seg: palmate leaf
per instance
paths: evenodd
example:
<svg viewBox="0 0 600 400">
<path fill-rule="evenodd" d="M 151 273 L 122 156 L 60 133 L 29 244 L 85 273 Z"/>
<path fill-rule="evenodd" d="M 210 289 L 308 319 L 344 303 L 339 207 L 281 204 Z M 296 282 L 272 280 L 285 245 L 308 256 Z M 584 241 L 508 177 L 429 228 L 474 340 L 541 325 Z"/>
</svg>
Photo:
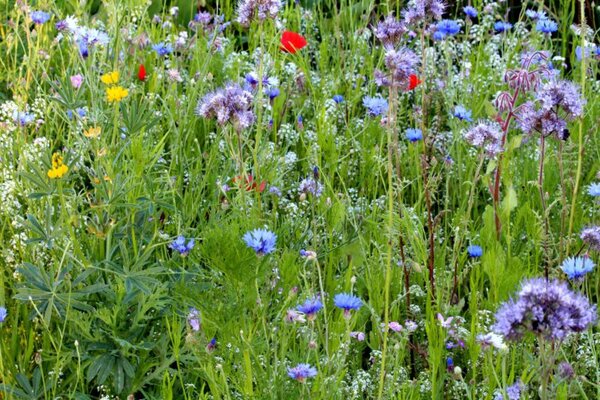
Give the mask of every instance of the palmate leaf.
<svg viewBox="0 0 600 400">
<path fill-rule="evenodd" d="M 52 316 L 55 312 L 62 318 L 66 316 L 68 308 L 70 307 L 83 311 L 94 311 L 93 307 L 82 300 L 86 297 L 91 294 L 100 292 L 106 289 L 106 285 L 102 284 L 96 284 L 80 287 L 82 288 L 74 288 L 70 281 L 66 279 L 67 273 L 72 269 L 70 264 L 59 270 L 55 278 L 44 269 L 29 263 L 25 263 L 16 270 L 23 276 L 23 283 L 18 287 L 15 299 L 25 302 L 33 301 L 38 309 L 38 311 L 44 315 L 44 319 L 47 324 L 50 323 Z"/>
<path fill-rule="evenodd" d="M 94 380 L 97 385 L 101 385 L 105 383 L 109 377 L 113 377 L 113 387 L 116 393 L 122 393 L 125 387 L 126 378 L 129 380 L 135 376 L 135 369 L 127 359 L 119 353 L 113 354 L 100 354 L 93 360 L 88 368 L 86 375 L 87 382 Z"/>
</svg>

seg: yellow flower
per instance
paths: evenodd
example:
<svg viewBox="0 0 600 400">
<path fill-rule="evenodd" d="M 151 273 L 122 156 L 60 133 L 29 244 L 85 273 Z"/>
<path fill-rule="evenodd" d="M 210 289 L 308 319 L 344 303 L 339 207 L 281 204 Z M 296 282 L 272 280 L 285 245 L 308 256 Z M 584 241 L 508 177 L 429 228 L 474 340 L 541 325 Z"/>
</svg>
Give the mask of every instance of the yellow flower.
<svg viewBox="0 0 600 400">
<path fill-rule="evenodd" d="M 128 96 L 128 90 L 120 86 L 114 86 L 106 89 L 107 101 L 110 102 L 119 102 L 124 98 Z"/>
<path fill-rule="evenodd" d="M 64 166 L 62 156 L 57 152 L 52 155 L 52 167 L 47 174 L 50 179 L 54 179 L 61 178 L 68 172 L 68 168 L 65 164 Z"/>
<path fill-rule="evenodd" d="M 118 71 L 112 71 L 101 76 L 101 80 L 104 84 L 108 85 L 112 85 L 117 84 L 119 79 L 120 75 Z"/>
<path fill-rule="evenodd" d="M 87 130 L 84 131 L 84 136 L 88 138 L 96 138 L 100 136 L 101 132 L 101 127 L 95 126 L 97 127 L 91 127 Z"/>
</svg>

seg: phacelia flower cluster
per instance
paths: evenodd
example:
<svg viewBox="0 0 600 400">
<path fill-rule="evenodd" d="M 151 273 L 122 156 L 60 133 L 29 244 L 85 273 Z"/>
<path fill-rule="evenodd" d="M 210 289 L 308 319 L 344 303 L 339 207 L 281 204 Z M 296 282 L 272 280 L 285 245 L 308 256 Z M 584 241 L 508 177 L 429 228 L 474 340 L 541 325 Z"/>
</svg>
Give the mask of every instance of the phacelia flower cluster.
<svg viewBox="0 0 600 400">
<path fill-rule="evenodd" d="M 586 244 L 593 250 L 600 252 L 600 226 L 590 226 L 592 227 L 585 228 L 581 231 L 580 237 L 583 241 Z"/>
<path fill-rule="evenodd" d="M 279 12 L 281 5 L 281 0 L 243 0 L 238 4 L 236 21 L 247 28 L 256 17 L 261 22 L 269 18 L 275 18 Z"/>
<path fill-rule="evenodd" d="M 437 0 L 411 0 L 409 3 L 407 8 L 402 11 L 402 14 L 406 25 L 414 25 L 430 17 L 435 20 L 440 20 L 447 5 L 443 1 Z"/>
<path fill-rule="evenodd" d="M 516 300 L 510 300 L 502 305 L 496 314 L 496 322 L 493 327 L 494 332 L 501 334 L 508 340 L 519 340 L 525 333 L 530 332 L 548 341 L 559 341 L 564 339 L 570 334 L 586 330 L 596 319 L 596 306 L 591 306 L 587 298 L 570 290 L 566 283 L 556 280 L 547 280 L 543 278 L 535 278 L 523 282 Z"/>
<path fill-rule="evenodd" d="M 480 121 L 466 132 L 464 136 L 466 141 L 476 147 L 484 148 L 486 154 L 490 157 L 494 157 L 502 151 L 502 132 L 500 127 L 497 123 L 489 121 Z"/>
<path fill-rule="evenodd" d="M 253 104 L 253 97 L 252 93 L 244 89 L 237 84 L 229 83 L 226 86 L 208 94 L 199 102 L 196 108 L 196 114 L 205 118 L 216 118 L 218 123 L 222 125 L 230 122 L 237 130 L 242 130 L 251 126 L 254 121 Z"/>
<path fill-rule="evenodd" d="M 396 47 L 400 40 L 403 34 L 407 32 L 405 25 L 400 21 L 395 18 L 393 14 L 389 14 L 384 20 L 379 22 L 376 28 L 373 29 L 375 37 L 380 40 L 383 45 L 385 49 L 392 49 Z"/>
<path fill-rule="evenodd" d="M 411 50 L 405 47 L 403 47 L 397 50 L 391 49 L 386 52 L 384 62 L 388 72 L 387 74 L 378 70 L 375 71 L 375 80 L 378 86 L 390 86 L 402 88 L 406 90 L 410 84 L 410 77 L 416 74 L 419 61 L 419 57 Z"/>
</svg>

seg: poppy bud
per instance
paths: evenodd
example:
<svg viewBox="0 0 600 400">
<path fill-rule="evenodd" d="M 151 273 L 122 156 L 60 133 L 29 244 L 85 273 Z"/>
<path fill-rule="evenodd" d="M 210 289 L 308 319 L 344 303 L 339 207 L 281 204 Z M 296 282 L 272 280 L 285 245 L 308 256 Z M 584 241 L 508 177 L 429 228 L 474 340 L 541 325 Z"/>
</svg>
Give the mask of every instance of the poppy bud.
<svg viewBox="0 0 600 400">
<path fill-rule="evenodd" d="M 143 64 L 140 64 L 137 76 L 140 81 L 145 81 L 146 77 L 146 70 Z"/>
</svg>

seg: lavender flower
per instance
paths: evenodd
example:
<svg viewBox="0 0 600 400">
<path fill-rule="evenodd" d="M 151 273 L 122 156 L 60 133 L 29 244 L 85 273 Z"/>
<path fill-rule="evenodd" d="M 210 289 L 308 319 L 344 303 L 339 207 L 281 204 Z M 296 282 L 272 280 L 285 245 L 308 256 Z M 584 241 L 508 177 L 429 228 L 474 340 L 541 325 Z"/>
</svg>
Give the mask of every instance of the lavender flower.
<svg viewBox="0 0 600 400">
<path fill-rule="evenodd" d="M 247 246 L 251 248 L 260 256 L 272 253 L 275 249 L 275 247 L 277 236 L 273 232 L 263 229 L 257 229 L 248 232 L 242 237 Z"/>
<path fill-rule="evenodd" d="M 348 319 L 350 316 L 350 310 L 358 310 L 362 305 L 362 300 L 359 298 L 351 294 L 342 293 L 334 295 L 334 304 L 335 306 L 344 310 L 344 316 Z"/>
<path fill-rule="evenodd" d="M 313 367 L 308 364 L 304 363 L 299 363 L 296 367 L 292 368 L 288 368 L 288 376 L 293 379 L 297 380 L 299 382 L 304 382 L 308 378 L 314 378 L 317 374 L 317 370 Z"/>
<path fill-rule="evenodd" d="M 311 177 L 307 177 L 301 181 L 298 190 L 302 195 L 307 193 L 311 194 L 316 197 L 318 197 L 322 194 L 323 186 L 320 182 L 315 179 Z"/>
<path fill-rule="evenodd" d="M 571 257 L 564 260 L 560 267 L 570 280 L 576 280 L 581 278 L 588 273 L 592 271 L 595 266 L 592 260 L 588 257 L 584 256 L 585 257 Z"/>
<path fill-rule="evenodd" d="M 201 323 L 201 319 L 200 312 L 195 308 L 190 306 L 188 315 L 187 320 L 191 327 L 194 332 L 198 332 L 200 329 Z"/>
<path fill-rule="evenodd" d="M 474 146 L 483 148 L 488 156 L 494 157 L 502 151 L 502 132 L 499 125 L 497 123 L 489 121 L 481 121 L 469 129 L 464 135 L 467 142 Z"/>
<path fill-rule="evenodd" d="M 245 27 L 249 26 L 254 18 L 257 18 L 261 22 L 268 18 L 275 18 L 279 12 L 281 5 L 281 0 L 241 0 L 238 5 L 236 21 Z"/>
<path fill-rule="evenodd" d="M 397 20 L 393 15 L 394 14 L 389 14 L 384 20 L 379 22 L 377 26 L 374 30 L 374 34 L 383 44 L 384 48 L 389 49 L 393 49 L 400 40 L 402 36 L 407 30 L 403 23 Z"/>
<path fill-rule="evenodd" d="M 580 294 L 571 291 L 564 282 L 553 280 L 549 281 L 542 278 L 537 278 L 524 281 L 518 294 L 517 300 L 510 300 L 502 305 L 496 314 L 496 322 L 493 327 L 494 332 L 501 334 L 508 340 L 519 340 L 526 332 L 530 332 L 544 339 L 553 341 L 562 340 L 570 334 L 583 331 L 596 321 L 596 307 L 590 305 L 587 298 Z"/>
<path fill-rule="evenodd" d="M 45 23 L 50 20 L 51 16 L 49 13 L 42 11 L 37 10 L 39 11 L 35 11 L 31 12 L 30 16 L 32 20 L 35 24 L 40 25 Z"/>
<path fill-rule="evenodd" d="M 323 306 L 322 302 L 316 297 L 307 300 L 302 304 L 298 305 L 297 308 L 298 311 L 304 313 L 307 317 L 309 321 L 314 320 L 317 312 L 321 310 Z"/>
<path fill-rule="evenodd" d="M 408 140 L 413 143 L 418 141 L 422 139 L 423 137 L 422 132 L 420 129 L 416 128 L 411 128 L 406 130 L 405 135 Z"/>
<path fill-rule="evenodd" d="M 399 323 L 395 321 L 391 321 L 388 325 L 389 329 L 390 329 L 395 332 L 401 332 L 403 329 L 402 325 Z"/>
<path fill-rule="evenodd" d="M 223 125 L 229 122 L 233 124 L 236 129 L 241 130 L 249 127 L 254 121 L 254 115 L 252 110 L 253 104 L 253 96 L 251 92 L 243 89 L 237 84 L 229 83 L 226 86 L 208 94 L 199 102 L 196 108 L 196 114 L 206 118 L 216 118 L 218 123 Z"/>
<path fill-rule="evenodd" d="M 591 249 L 598 251 L 600 251 L 600 226 L 592 226 L 582 230 L 580 236 L 584 243 L 590 246 Z"/>
<path fill-rule="evenodd" d="M 355 339 L 360 342 L 364 341 L 365 339 L 365 335 L 363 332 L 357 331 L 352 331 L 354 332 L 350 332 L 350 337 Z"/>
<path fill-rule="evenodd" d="M 474 7 L 470 6 L 467 6 L 463 8 L 463 10 L 466 16 L 472 19 L 476 18 L 478 16 L 478 12 Z"/>
<path fill-rule="evenodd" d="M 180 252 L 181 256 L 185 256 L 189 254 L 190 251 L 194 248 L 195 244 L 195 239 L 191 238 L 186 245 L 186 240 L 184 236 L 180 235 L 169 245 L 170 248 L 174 250 Z"/>
<path fill-rule="evenodd" d="M 6 318 L 8 313 L 7 314 L 7 309 L 4 307 L 0 307 L 0 323 L 4 322 Z"/>
<path fill-rule="evenodd" d="M 536 30 L 547 35 L 550 35 L 558 30 L 558 26 L 557 23 L 549 19 L 539 19 L 536 24 Z"/>
<path fill-rule="evenodd" d="M 472 112 L 461 105 L 457 105 L 454 110 L 453 115 L 457 119 L 469 122 L 472 122 Z"/>
<path fill-rule="evenodd" d="M 414 25 L 431 17 L 436 20 L 440 20 L 444 12 L 446 5 L 442 0 L 411 0 L 406 9 L 402 11 L 402 14 L 406 25 Z"/>
<path fill-rule="evenodd" d="M 379 96 L 375 97 L 365 96 L 363 99 L 363 104 L 367 109 L 368 115 L 373 117 L 381 115 L 387 113 L 388 109 L 388 104 L 387 100 Z"/>
</svg>

